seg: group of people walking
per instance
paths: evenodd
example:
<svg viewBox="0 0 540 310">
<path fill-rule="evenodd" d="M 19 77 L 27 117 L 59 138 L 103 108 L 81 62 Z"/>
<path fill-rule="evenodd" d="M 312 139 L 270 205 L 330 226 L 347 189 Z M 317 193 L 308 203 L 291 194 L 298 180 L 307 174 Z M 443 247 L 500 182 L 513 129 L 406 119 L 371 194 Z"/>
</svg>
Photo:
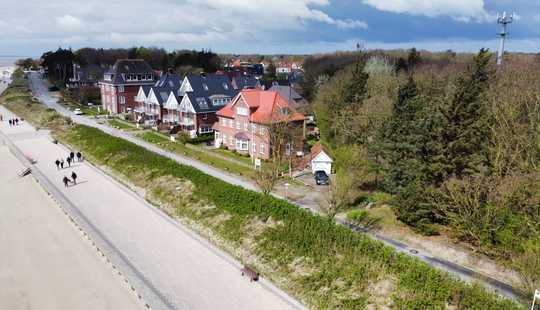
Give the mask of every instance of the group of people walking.
<svg viewBox="0 0 540 310">
<path fill-rule="evenodd" d="M 12 118 L 14 119 L 9 119 L 8 122 L 10 126 L 18 126 L 19 124 L 19 119 L 17 118 Z M 21 121 L 22 123 L 22 120 Z"/>
<path fill-rule="evenodd" d="M 78 162 L 82 162 L 83 160 L 82 154 L 80 152 L 74 153 L 75 152 L 70 152 L 70 153 L 66 158 L 66 160 L 62 159 L 56 159 L 55 164 L 58 170 L 63 169 L 66 165 L 65 163 L 67 162 L 67 167 L 71 167 L 71 164 L 77 161 Z M 76 185 L 77 175 L 73 170 L 70 179 L 66 176 L 63 177 L 62 182 L 64 183 L 65 187 L 68 187 L 71 182 L 74 185 Z"/>
</svg>

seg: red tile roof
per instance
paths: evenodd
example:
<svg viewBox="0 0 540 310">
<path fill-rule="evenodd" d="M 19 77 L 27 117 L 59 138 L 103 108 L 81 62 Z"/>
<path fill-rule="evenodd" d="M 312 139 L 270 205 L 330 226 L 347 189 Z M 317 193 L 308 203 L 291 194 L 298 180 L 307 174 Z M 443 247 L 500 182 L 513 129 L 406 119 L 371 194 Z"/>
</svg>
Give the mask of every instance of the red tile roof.
<svg viewBox="0 0 540 310">
<path fill-rule="evenodd" d="M 301 121 L 306 120 L 304 116 L 289 105 L 288 101 L 284 98 L 276 91 L 266 91 L 258 89 L 247 89 L 240 92 L 232 101 L 219 111 L 217 113 L 218 116 L 233 118 L 235 117 L 233 106 L 241 99 L 243 99 L 249 107 L 251 112 L 250 117 L 251 122 L 267 124 L 278 121 Z M 288 115 L 281 114 L 281 110 L 281 109 L 285 108 L 289 111 Z"/>
</svg>

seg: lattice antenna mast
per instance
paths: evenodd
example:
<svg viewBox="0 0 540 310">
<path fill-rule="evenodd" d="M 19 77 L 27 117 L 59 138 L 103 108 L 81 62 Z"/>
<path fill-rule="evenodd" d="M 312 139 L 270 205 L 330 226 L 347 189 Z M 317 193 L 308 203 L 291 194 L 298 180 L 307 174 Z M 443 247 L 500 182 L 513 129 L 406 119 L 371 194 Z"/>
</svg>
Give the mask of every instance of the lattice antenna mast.
<svg viewBox="0 0 540 310">
<path fill-rule="evenodd" d="M 509 15 L 505 12 L 504 11 L 502 15 L 499 15 L 498 13 L 497 22 L 500 26 L 501 24 L 501 31 L 498 35 L 500 38 L 500 42 L 497 60 L 497 65 L 501 65 L 503 64 L 505 48 L 506 39 L 508 35 L 508 30 L 507 32 L 508 24 L 512 23 L 514 19 L 514 14 L 509 14 Z"/>
</svg>

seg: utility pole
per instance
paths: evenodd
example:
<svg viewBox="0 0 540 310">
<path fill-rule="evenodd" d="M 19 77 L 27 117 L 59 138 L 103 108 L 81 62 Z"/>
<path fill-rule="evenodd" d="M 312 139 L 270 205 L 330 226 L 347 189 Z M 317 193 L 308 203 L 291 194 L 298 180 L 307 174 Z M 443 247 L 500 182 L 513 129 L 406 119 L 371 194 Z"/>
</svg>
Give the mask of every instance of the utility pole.
<svg viewBox="0 0 540 310">
<path fill-rule="evenodd" d="M 507 25 L 512 23 L 514 18 L 514 14 L 506 15 L 508 14 L 504 11 L 502 15 L 499 15 L 498 13 L 497 22 L 500 26 L 501 24 L 501 31 L 498 35 L 500 38 L 500 43 L 497 60 L 497 65 L 502 65 L 503 63 L 504 54 L 505 50 L 505 45 L 506 37 L 508 36 Z"/>
</svg>

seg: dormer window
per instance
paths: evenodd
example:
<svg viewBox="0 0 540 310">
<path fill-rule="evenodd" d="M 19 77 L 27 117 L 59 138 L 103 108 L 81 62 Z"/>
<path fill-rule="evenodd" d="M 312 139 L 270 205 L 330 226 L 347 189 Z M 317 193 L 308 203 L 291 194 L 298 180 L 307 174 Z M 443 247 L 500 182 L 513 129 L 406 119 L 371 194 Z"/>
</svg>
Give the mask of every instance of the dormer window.
<svg viewBox="0 0 540 310">
<path fill-rule="evenodd" d="M 203 83 L 202 85 L 204 90 L 206 91 L 210 90 L 209 89 L 208 85 Z"/>
<path fill-rule="evenodd" d="M 226 91 L 227 89 L 228 91 L 229 87 L 227 83 L 223 83 L 223 87 Z"/>
<path fill-rule="evenodd" d="M 285 107 L 283 108 L 281 108 L 280 111 L 282 115 L 288 116 L 290 113 L 289 109 Z"/>
<path fill-rule="evenodd" d="M 243 107 L 238 107 L 236 110 L 238 115 L 247 116 L 248 116 L 249 113 L 247 108 Z"/>
</svg>

